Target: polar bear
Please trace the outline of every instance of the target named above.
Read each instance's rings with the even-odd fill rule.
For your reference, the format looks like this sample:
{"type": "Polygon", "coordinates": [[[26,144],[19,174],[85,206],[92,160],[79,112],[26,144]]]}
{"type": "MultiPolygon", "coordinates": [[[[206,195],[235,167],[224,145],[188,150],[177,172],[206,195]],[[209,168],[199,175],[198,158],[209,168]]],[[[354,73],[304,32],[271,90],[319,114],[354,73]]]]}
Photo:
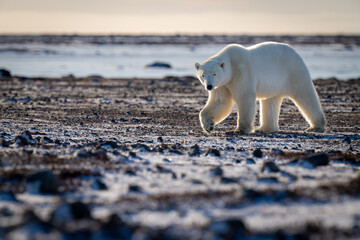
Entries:
{"type": "Polygon", "coordinates": [[[311,132],[324,132],[326,122],[319,99],[308,70],[302,59],[293,48],[286,44],[273,42],[266,42],[248,47],[235,44],[228,45],[218,53],[201,64],[195,62],[196,75],[205,88],[210,93],[206,105],[199,114],[201,125],[205,132],[209,133],[214,129],[214,125],[224,120],[230,113],[235,103],[237,111],[237,126],[234,133],[245,134],[252,131],[255,116],[256,100],[260,100],[260,126],[254,132],[269,133],[279,131],[278,122],[282,99],[286,97],[291,99],[299,109],[310,126],[306,131],[311,132]]]}

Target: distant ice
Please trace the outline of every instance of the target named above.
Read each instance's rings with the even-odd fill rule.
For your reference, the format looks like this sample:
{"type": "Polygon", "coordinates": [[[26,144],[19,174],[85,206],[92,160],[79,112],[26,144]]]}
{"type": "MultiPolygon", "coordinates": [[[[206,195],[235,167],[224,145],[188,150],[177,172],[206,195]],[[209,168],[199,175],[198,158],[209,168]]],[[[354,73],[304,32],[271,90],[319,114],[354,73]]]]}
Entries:
{"type": "MultiPolygon", "coordinates": [[[[110,78],[161,78],[165,76],[194,76],[194,63],[203,61],[223,48],[225,44],[204,45],[180,44],[173,45],[169,44],[115,45],[73,44],[58,44],[30,43],[16,44],[6,43],[0,45],[0,67],[10,70],[13,75],[52,77],[59,77],[72,74],[77,77],[83,77],[91,75],[98,75],[110,78]],[[146,66],[155,62],[166,62],[173,68],[147,68],[146,66]]],[[[294,45],[294,47],[303,58],[310,71],[313,79],[333,77],[344,79],[356,78],[360,76],[360,46],[353,46],[329,44],[325,45],[294,45]]]]}

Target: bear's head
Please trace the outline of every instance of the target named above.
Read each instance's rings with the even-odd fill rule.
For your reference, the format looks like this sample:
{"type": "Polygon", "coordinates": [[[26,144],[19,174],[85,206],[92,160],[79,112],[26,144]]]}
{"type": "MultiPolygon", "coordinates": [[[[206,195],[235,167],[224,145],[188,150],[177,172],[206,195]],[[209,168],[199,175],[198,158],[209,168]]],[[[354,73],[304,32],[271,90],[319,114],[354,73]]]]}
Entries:
{"type": "Polygon", "coordinates": [[[198,78],[206,90],[210,91],[224,85],[230,81],[230,66],[226,66],[230,64],[228,64],[224,62],[220,62],[215,60],[209,60],[202,64],[196,63],[195,64],[196,74],[198,78]]]}

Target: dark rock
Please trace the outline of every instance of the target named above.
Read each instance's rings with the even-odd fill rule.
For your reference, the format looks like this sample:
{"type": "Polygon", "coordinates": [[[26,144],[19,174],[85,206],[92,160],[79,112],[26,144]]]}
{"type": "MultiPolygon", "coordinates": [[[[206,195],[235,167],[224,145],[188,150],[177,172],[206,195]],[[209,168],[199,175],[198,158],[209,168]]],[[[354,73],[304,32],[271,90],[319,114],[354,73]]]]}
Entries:
{"type": "Polygon", "coordinates": [[[271,151],[271,153],[278,155],[284,155],[284,152],[283,151],[278,149],[272,148],[271,151]]]}
{"type": "Polygon", "coordinates": [[[150,147],[144,144],[133,144],[131,147],[134,149],[136,149],[140,151],[141,152],[149,152],[151,151],[150,147]]]}
{"type": "Polygon", "coordinates": [[[9,70],[4,69],[0,69],[0,77],[11,77],[11,74],[9,70]]]}
{"type": "Polygon", "coordinates": [[[257,148],[259,149],[254,150],[253,155],[253,156],[258,158],[262,158],[263,154],[261,150],[262,149],[257,148]]]}
{"type": "Polygon", "coordinates": [[[216,149],[211,148],[210,147],[204,155],[206,156],[211,155],[211,156],[220,157],[220,151],[216,149]]]}
{"type": "Polygon", "coordinates": [[[210,176],[213,177],[219,177],[223,176],[223,172],[222,168],[218,166],[219,167],[216,167],[210,170],[210,176]]]}
{"type": "Polygon", "coordinates": [[[288,178],[290,182],[291,181],[295,181],[299,178],[297,176],[292,174],[285,171],[281,171],[281,175],[288,178]]]}
{"type": "Polygon", "coordinates": [[[138,192],[139,193],[143,191],[141,187],[138,185],[129,185],[129,187],[128,191],[131,192],[138,192]]]}
{"type": "Polygon", "coordinates": [[[100,149],[92,153],[93,156],[99,159],[105,160],[109,160],[108,159],[107,153],[105,149],[100,149]]]}
{"type": "Polygon", "coordinates": [[[50,138],[46,136],[42,136],[40,139],[39,143],[42,144],[44,144],[53,143],[53,142],[50,138]]]}
{"type": "Polygon", "coordinates": [[[11,191],[7,192],[0,192],[0,200],[2,201],[6,201],[17,202],[17,200],[14,193],[11,191]]]}
{"type": "Polygon", "coordinates": [[[70,208],[74,219],[77,220],[88,219],[92,219],[91,214],[89,207],[85,204],[81,202],[75,202],[71,204],[70,203],[70,208]]]}
{"type": "Polygon", "coordinates": [[[259,183],[270,184],[274,184],[279,183],[278,179],[275,177],[265,177],[263,178],[259,178],[258,181],[259,183]]]}
{"type": "Polygon", "coordinates": [[[170,69],[173,67],[170,64],[162,62],[156,62],[146,65],[146,68],[161,68],[170,69]]]}
{"type": "Polygon", "coordinates": [[[236,151],[241,152],[243,152],[247,150],[243,147],[239,147],[241,148],[237,148],[236,151]]]}
{"type": "Polygon", "coordinates": [[[27,177],[26,182],[26,187],[28,192],[32,192],[36,193],[38,192],[46,194],[54,194],[58,193],[58,188],[60,184],[60,181],[57,175],[53,174],[53,172],[51,171],[41,171],[43,172],[38,172],[31,175],[27,177]],[[38,185],[38,189],[34,189],[34,187],[37,187],[38,185]]]}
{"type": "Polygon", "coordinates": [[[241,163],[243,161],[240,159],[235,159],[234,162],[237,163],[241,163]]]}
{"type": "Polygon", "coordinates": [[[199,180],[195,179],[194,178],[191,182],[195,185],[203,184],[203,182],[199,180]]]}
{"type": "Polygon", "coordinates": [[[184,153],[177,149],[173,149],[173,148],[168,151],[171,153],[178,154],[179,155],[183,155],[184,153]]]}
{"type": "Polygon", "coordinates": [[[3,147],[9,147],[10,143],[4,139],[0,139],[0,146],[3,147]]]}
{"type": "Polygon", "coordinates": [[[272,173],[270,172],[279,172],[279,169],[275,163],[271,161],[265,161],[267,162],[263,162],[263,163],[260,170],[262,171],[260,172],[264,172],[264,171],[272,173]]]}
{"type": "Polygon", "coordinates": [[[214,221],[210,223],[208,228],[215,232],[220,238],[218,239],[247,239],[246,235],[247,235],[249,231],[247,229],[244,223],[241,219],[239,219],[233,218],[235,219],[222,220],[218,221],[214,221]]]}
{"type": "Polygon", "coordinates": [[[132,239],[132,229],[116,214],[112,214],[108,219],[102,226],[102,230],[108,238],[104,238],[107,239],[132,239]]]}
{"type": "Polygon", "coordinates": [[[348,136],[344,138],[343,143],[348,144],[352,143],[351,142],[350,136],[349,138],[348,136]]]}
{"type": "Polygon", "coordinates": [[[8,208],[6,207],[2,207],[0,210],[0,218],[13,216],[14,214],[14,212],[8,208]]]}
{"type": "Polygon", "coordinates": [[[228,184],[237,183],[237,180],[236,180],[232,178],[222,177],[220,181],[221,184],[228,184]]]}
{"type": "Polygon", "coordinates": [[[131,157],[135,158],[137,155],[135,152],[130,151],[129,153],[129,157],[131,157]]]}
{"type": "Polygon", "coordinates": [[[255,164],[256,162],[251,158],[247,158],[246,160],[246,164],[255,164]]]}
{"type": "Polygon", "coordinates": [[[163,158],[163,162],[170,163],[171,163],[171,159],[167,158],[163,158]]]}
{"type": "Polygon", "coordinates": [[[34,139],[33,138],[31,134],[28,130],[24,131],[20,134],[20,135],[25,138],[28,142],[30,142],[34,139]]]}
{"type": "Polygon", "coordinates": [[[196,144],[190,147],[190,151],[189,156],[200,156],[201,154],[200,147],[196,144]]]}
{"type": "Polygon", "coordinates": [[[75,152],[74,155],[75,158],[90,158],[94,156],[92,153],[85,150],[79,150],[75,152]]]}
{"type": "Polygon", "coordinates": [[[108,188],[106,184],[99,179],[97,179],[92,183],[91,188],[94,190],[108,190],[108,188]]]}
{"type": "Polygon", "coordinates": [[[137,174],[136,173],[136,169],[134,168],[129,167],[124,170],[124,174],[126,174],[132,176],[136,176],[137,174]]]}
{"type": "Polygon", "coordinates": [[[313,169],[319,166],[324,166],[329,164],[329,158],[328,154],[324,153],[318,153],[320,154],[316,154],[309,157],[303,158],[301,158],[297,161],[299,161],[299,165],[304,168],[313,169]]]}
{"type": "Polygon", "coordinates": [[[157,165],[156,168],[158,172],[163,173],[173,173],[170,169],[157,165]]]}
{"type": "Polygon", "coordinates": [[[108,148],[113,149],[119,148],[118,144],[116,142],[112,141],[107,141],[105,142],[100,144],[100,147],[110,149],[108,148]]]}
{"type": "Polygon", "coordinates": [[[313,149],[309,149],[311,150],[306,150],[305,149],[304,154],[311,154],[315,153],[315,150],[313,149]]]}
{"type": "Polygon", "coordinates": [[[257,199],[263,196],[261,192],[251,189],[249,189],[245,188],[243,191],[245,197],[250,199],[253,200],[257,199]]]}
{"type": "Polygon", "coordinates": [[[24,146],[29,145],[29,143],[26,138],[23,137],[19,135],[17,135],[16,137],[15,135],[14,142],[15,144],[19,146],[24,146]]]}
{"type": "Polygon", "coordinates": [[[163,138],[162,137],[158,137],[157,140],[157,142],[162,143],[163,143],[163,138]]]}

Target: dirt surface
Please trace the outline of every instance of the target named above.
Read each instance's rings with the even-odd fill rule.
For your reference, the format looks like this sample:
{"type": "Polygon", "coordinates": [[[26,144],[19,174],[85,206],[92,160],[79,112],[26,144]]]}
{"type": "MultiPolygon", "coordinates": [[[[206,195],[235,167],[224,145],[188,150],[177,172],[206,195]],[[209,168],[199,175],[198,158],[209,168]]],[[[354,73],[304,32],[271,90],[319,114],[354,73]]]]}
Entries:
{"type": "Polygon", "coordinates": [[[58,79],[14,77],[0,79],[0,238],[13,239],[122,239],[355,239],[360,237],[360,137],[359,133],[360,113],[360,79],[342,81],[331,79],[314,80],[328,122],[327,133],[303,133],[308,125],[292,102],[287,99],[283,101],[279,124],[281,131],[273,134],[251,134],[240,136],[232,136],[225,133],[235,129],[236,123],[235,111],[208,136],[202,132],[197,115],[206,102],[207,93],[197,80],[191,77],[155,79],[104,79],[98,76],[76,79],[70,76],[58,79]]]}

